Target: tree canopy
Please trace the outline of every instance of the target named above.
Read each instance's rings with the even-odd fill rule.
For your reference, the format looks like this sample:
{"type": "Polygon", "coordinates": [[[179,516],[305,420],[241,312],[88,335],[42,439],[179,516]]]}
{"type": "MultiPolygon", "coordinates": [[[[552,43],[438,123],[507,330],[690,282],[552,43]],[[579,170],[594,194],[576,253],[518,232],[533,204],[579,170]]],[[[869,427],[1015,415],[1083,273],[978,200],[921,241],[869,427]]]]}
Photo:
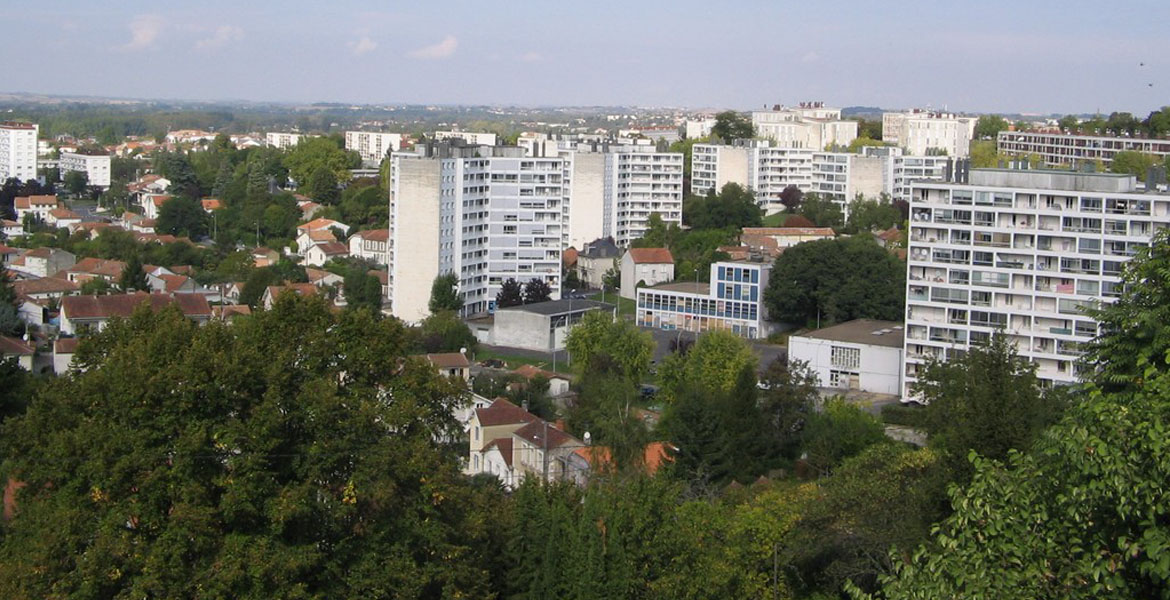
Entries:
{"type": "Polygon", "coordinates": [[[715,115],[715,123],[712,128],[711,135],[729,143],[736,139],[749,139],[754,137],[755,130],[750,117],[734,111],[724,111],[715,115]]]}
{"type": "Polygon", "coordinates": [[[436,313],[444,311],[458,311],[462,309],[464,303],[458,289],[459,282],[458,275],[454,273],[440,274],[433,280],[428,308],[431,313],[436,313]]]}
{"type": "Polygon", "coordinates": [[[757,203],[754,192],[734,183],[728,183],[716,194],[713,190],[704,196],[690,196],[683,204],[683,223],[696,230],[753,227],[762,226],[762,210],[757,203]]]}

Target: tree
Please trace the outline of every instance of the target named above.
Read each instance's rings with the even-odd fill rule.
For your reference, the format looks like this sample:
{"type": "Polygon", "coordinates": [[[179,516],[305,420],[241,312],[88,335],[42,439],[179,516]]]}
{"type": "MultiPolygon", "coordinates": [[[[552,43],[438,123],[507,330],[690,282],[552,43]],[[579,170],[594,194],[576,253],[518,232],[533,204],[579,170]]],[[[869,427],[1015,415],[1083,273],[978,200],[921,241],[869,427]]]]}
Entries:
{"type": "Polygon", "coordinates": [[[1003,334],[995,334],[987,346],[972,346],[964,356],[946,361],[935,360],[928,363],[914,388],[926,404],[924,419],[931,447],[939,450],[954,479],[963,484],[973,472],[967,458],[970,451],[995,460],[1005,460],[1010,450],[1026,450],[1041,432],[1059,418],[1064,405],[1058,392],[1042,392],[1035,374],[1035,364],[1019,356],[1014,345],[1003,334]]]}
{"type": "Polygon", "coordinates": [[[88,173],[85,171],[70,170],[64,176],[64,185],[69,192],[74,195],[80,195],[84,193],[88,185],[88,173]]]}
{"type": "Polygon", "coordinates": [[[314,200],[325,205],[336,205],[340,196],[338,188],[338,181],[333,171],[327,165],[319,165],[312,172],[303,190],[314,200]]]}
{"type": "Polygon", "coordinates": [[[1170,133],[1170,106],[1164,106],[1159,110],[1151,112],[1143,124],[1149,136],[1154,137],[1163,137],[1170,133]]]}
{"type": "Polygon", "coordinates": [[[1110,114],[1106,122],[1106,128],[1116,135],[1123,135],[1133,136],[1141,126],[1141,122],[1133,115],[1127,112],[1115,112],[1110,114]]]}
{"type": "Polygon", "coordinates": [[[550,301],[551,297],[551,288],[547,282],[540,278],[532,278],[524,285],[523,294],[525,304],[550,301]]]}
{"type": "Polygon", "coordinates": [[[621,274],[615,260],[614,265],[607,269],[602,278],[602,284],[604,289],[612,290],[619,290],[621,283],[621,274]]]}
{"type": "Polygon", "coordinates": [[[764,300],[773,318],[785,322],[797,324],[833,324],[860,318],[901,320],[904,306],[906,268],[903,262],[879,245],[868,234],[851,237],[819,240],[799,244],[788,249],[777,258],[764,295],[764,300]]]}
{"type": "Polygon", "coordinates": [[[140,291],[143,292],[150,292],[151,290],[141,261],[136,253],[130,257],[125,266],[120,277],[119,284],[119,288],[124,292],[140,291]]]}
{"type": "Polygon", "coordinates": [[[373,314],[380,315],[382,308],[382,286],[378,278],[371,274],[365,265],[355,265],[347,269],[343,282],[347,307],[353,309],[360,309],[364,308],[370,310],[373,314]]]}
{"type": "MultiPolygon", "coordinates": [[[[113,293],[118,289],[109,281],[100,277],[95,277],[88,280],[81,285],[79,292],[82,295],[104,295],[113,293]]],[[[141,269],[141,265],[138,267],[141,269]]]]}
{"type": "Polygon", "coordinates": [[[280,285],[282,281],[273,268],[266,267],[254,269],[248,275],[240,294],[239,303],[248,305],[253,309],[259,309],[265,293],[269,286],[280,285]]]}
{"type": "Polygon", "coordinates": [[[797,214],[806,218],[819,227],[841,228],[845,222],[840,203],[822,197],[815,193],[805,194],[797,214]]]}
{"type": "Polygon", "coordinates": [[[594,310],[586,313],[580,322],[569,331],[565,346],[570,355],[574,369],[580,374],[602,361],[612,361],[617,366],[614,370],[630,381],[640,381],[647,372],[655,345],[651,335],[638,329],[634,324],[624,320],[614,320],[609,312],[602,310],[594,310]]]}
{"type": "Polygon", "coordinates": [[[845,230],[849,233],[856,233],[886,230],[901,223],[903,219],[901,212],[884,193],[879,200],[867,199],[859,195],[849,204],[848,219],[845,230]]]}
{"type": "Polygon", "coordinates": [[[873,140],[881,140],[883,136],[882,125],[882,119],[876,119],[870,120],[862,118],[857,118],[858,124],[858,138],[867,138],[873,140]]]}
{"type": "Polygon", "coordinates": [[[524,304],[523,295],[523,285],[513,278],[508,278],[501,284],[501,288],[496,297],[496,308],[505,308],[524,304]]]}
{"type": "Polygon", "coordinates": [[[802,445],[807,456],[807,462],[815,474],[824,476],[830,473],[847,458],[857,455],[870,446],[887,441],[884,427],[878,419],[862,410],[859,406],[839,398],[835,398],[826,402],[821,411],[813,413],[807,421],[802,436],[802,445]]]}
{"type": "Polygon", "coordinates": [[[459,282],[458,275],[454,273],[445,273],[437,276],[433,281],[428,308],[431,313],[446,311],[456,312],[462,309],[464,303],[458,289],[459,282]]]}
{"type": "Polygon", "coordinates": [[[683,222],[693,229],[718,229],[752,227],[762,226],[762,212],[753,192],[735,183],[727,183],[716,195],[713,191],[704,196],[693,196],[688,198],[683,207],[683,222]]]}
{"type": "Polygon", "coordinates": [[[1065,115],[1058,120],[1058,124],[1061,129],[1066,132],[1071,133],[1076,131],[1080,123],[1080,119],[1075,115],[1065,115]]]}
{"type": "Polygon", "coordinates": [[[669,401],[680,395],[684,389],[701,386],[713,391],[728,393],[733,390],[742,371],[747,368],[754,372],[759,361],[752,349],[744,339],[727,330],[713,330],[701,334],[694,345],[684,354],[671,354],[664,359],[659,370],[663,391],[669,401]]]}
{"type": "Polygon", "coordinates": [[[419,324],[417,342],[415,346],[418,351],[428,353],[439,353],[467,351],[474,351],[477,345],[477,341],[470,329],[453,311],[439,311],[429,315],[419,324]]]}
{"type": "Polygon", "coordinates": [[[775,359],[759,378],[761,390],[759,400],[761,417],[768,446],[768,454],[775,459],[787,461],[798,457],[803,429],[818,403],[820,397],[818,387],[820,383],[815,372],[811,370],[806,362],[793,359],[783,360],[775,359]]]}
{"type": "Polygon", "coordinates": [[[800,206],[803,196],[803,192],[794,185],[789,185],[782,190],[780,196],[780,203],[786,207],[788,213],[795,213],[800,206]]]}
{"type": "Polygon", "coordinates": [[[0,335],[18,335],[23,331],[24,325],[19,316],[20,302],[12,283],[8,270],[0,270],[0,335]]]}
{"type": "Polygon", "coordinates": [[[183,196],[177,196],[169,199],[160,208],[156,228],[158,232],[179,236],[187,236],[193,239],[199,239],[204,237],[208,234],[209,217],[202,207],[200,201],[194,198],[183,196]]]}
{"type": "Polygon", "coordinates": [[[1006,119],[998,115],[983,115],[978,118],[975,128],[975,138],[985,140],[995,140],[999,132],[1008,130],[1009,124],[1006,119]]]}
{"type": "Polygon", "coordinates": [[[288,170],[289,175],[301,186],[308,184],[313,175],[322,167],[331,172],[336,182],[347,182],[350,177],[349,169],[360,165],[360,158],[354,153],[347,153],[335,139],[330,137],[314,137],[304,140],[287,153],[283,160],[283,164],[288,170]]]}
{"type": "Polygon", "coordinates": [[[1144,181],[1149,168],[1157,164],[1155,157],[1135,151],[1119,151],[1114,156],[1110,166],[1110,171],[1115,173],[1135,175],[1139,181],[1144,181]]]}
{"type": "Polygon", "coordinates": [[[712,128],[711,135],[726,142],[730,142],[737,139],[752,139],[755,134],[755,129],[750,118],[735,111],[724,111],[715,116],[715,123],[712,128]]]}
{"type": "Polygon", "coordinates": [[[485,568],[501,550],[490,514],[501,512],[497,494],[468,485],[455,460],[433,442],[460,432],[452,416],[460,390],[422,361],[405,360],[401,323],[350,310],[334,315],[322,299],[284,295],[274,308],[230,325],[195,325],[173,308],[154,314],[143,308],[82,344],[75,358],[81,369],[76,375],[56,379],[33,398],[24,416],[6,421],[2,438],[5,470],[28,484],[18,494],[19,517],[5,524],[0,546],[0,588],[12,597],[89,596],[345,597],[379,595],[390,589],[418,598],[438,589],[460,597],[492,597],[491,575],[485,568]]]}
{"type": "Polygon", "coordinates": [[[846,149],[847,152],[854,153],[860,153],[863,147],[883,147],[889,145],[879,139],[875,139],[863,136],[859,136],[850,142],[846,149]]]}

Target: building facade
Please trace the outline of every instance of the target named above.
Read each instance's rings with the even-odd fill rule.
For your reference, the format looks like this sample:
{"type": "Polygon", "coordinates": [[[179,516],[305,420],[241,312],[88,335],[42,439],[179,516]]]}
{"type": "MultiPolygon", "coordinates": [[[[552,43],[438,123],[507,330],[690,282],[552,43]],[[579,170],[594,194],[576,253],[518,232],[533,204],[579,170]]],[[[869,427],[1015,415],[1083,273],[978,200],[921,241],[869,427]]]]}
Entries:
{"type": "Polygon", "coordinates": [[[960,116],[950,113],[925,109],[914,109],[910,111],[883,113],[883,141],[893,144],[904,149],[907,155],[924,156],[944,154],[956,158],[964,158],[968,156],[970,143],[973,138],[977,118],[960,116]]]}
{"type": "Polygon", "coordinates": [[[770,110],[752,112],[752,121],[757,136],[771,140],[781,147],[806,149],[820,151],[832,146],[847,147],[858,135],[858,122],[853,120],[843,120],[839,109],[825,107],[821,102],[805,102],[796,107],[775,106],[770,110]]]}
{"type": "Polygon", "coordinates": [[[371,165],[379,165],[389,152],[401,150],[403,135],[399,133],[367,132],[362,131],[345,131],[345,148],[359,153],[364,164],[371,165]]]}
{"type": "Polygon", "coordinates": [[[265,141],[267,146],[283,149],[287,149],[297,146],[301,141],[310,137],[304,134],[297,133],[277,132],[268,132],[265,137],[265,141]]]}
{"type": "Polygon", "coordinates": [[[1076,169],[1085,164],[1095,164],[1098,160],[1106,167],[1110,166],[1114,157],[1117,152],[1126,151],[1138,152],[1164,158],[1170,155],[1170,139],[1148,139],[1049,133],[1017,132],[1002,131],[996,137],[998,151],[1008,154],[1025,156],[1034,154],[1039,155],[1048,166],[1065,166],[1076,169]]]}
{"type": "Polygon", "coordinates": [[[788,347],[789,361],[799,360],[807,363],[810,370],[817,375],[820,387],[893,395],[900,395],[904,330],[902,323],[864,319],[860,319],[789,337],[788,347]]]}
{"type": "Polygon", "coordinates": [[[914,184],[909,233],[904,384],[903,400],[915,400],[913,386],[924,363],[931,357],[952,358],[974,345],[986,344],[994,333],[1001,329],[1022,356],[1036,363],[1038,378],[1046,385],[1071,383],[1077,380],[1076,364],[1082,344],[1097,335],[1097,323],[1082,310],[1098,302],[1112,302],[1120,293],[1120,275],[1124,265],[1158,230],[1170,224],[1170,194],[1139,192],[1132,176],[1049,171],[1016,171],[976,168],[965,182],[927,182],[914,184]]]}
{"type": "Polygon", "coordinates": [[[16,178],[23,181],[37,178],[37,150],[39,125],[31,123],[6,121],[0,123],[0,180],[6,180],[10,178],[16,178]]]}
{"type": "Polygon", "coordinates": [[[710,283],[678,282],[637,289],[636,323],[640,326],[671,330],[681,330],[698,333],[711,330],[726,330],[746,338],[755,339],[766,337],[772,332],[763,301],[763,291],[767,286],[771,262],[724,261],[711,264],[710,283]]]}
{"type": "Polygon", "coordinates": [[[674,152],[657,152],[653,146],[641,144],[610,147],[606,153],[603,199],[603,236],[612,237],[618,246],[627,247],[629,243],[643,236],[649,227],[649,217],[656,213],[664,222],[681,224],[683,192],[683,154],[674,152]]]}
{"type": "Polygon", "coordinates": [[[111,184],[111,156],[107,154],[91,154],[79,152],[62,152],[60,156],[59,167],[62,178],[64,178],[65,174],[72,171],[83,172],[87,175],[89,185],[108,189],[111,184]]]}
{"type": "Polygon", "coordinates": [[[474,132],[452,131],[436,131],[433,138],[437,141],[460,139],[469,145],[476,145],[495,146],[497,143],[497,136],[493,133],[474,132]]]}

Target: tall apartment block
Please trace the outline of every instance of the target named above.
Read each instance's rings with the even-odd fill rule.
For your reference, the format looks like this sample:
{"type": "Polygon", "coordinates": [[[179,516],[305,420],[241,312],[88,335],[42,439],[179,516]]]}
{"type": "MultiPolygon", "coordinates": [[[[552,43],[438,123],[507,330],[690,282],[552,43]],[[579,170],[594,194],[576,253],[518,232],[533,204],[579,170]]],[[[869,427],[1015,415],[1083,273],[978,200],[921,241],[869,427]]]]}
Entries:
{"type": "Polygon", "coordinates": [[[1014,343],[1020,355],[1036,363],[1040,380],[1049,386],[1077,381],[1076,363],[1083,343],[1096,336],[1099,325],[1082,310],[1097,302],[1112,302],[1120,293],[1120,274],[1125,263],[1142,247],[1148,245],[1156,230],[1170,225],[1170,194],[1140,192],[1133,176],[1055,171],[971,170],[966,182],[960,168],[955,182],[914,183],[912,194],[907,279],[904,400],[914,400],[913,384],[928,357],[950,358],[987,341],[999,329],[1014,343]]]}
{"type": "Polygon", "coordinates": [[[942,154],[955,158],[964,158],[968,156],[970,143],[973,138],[977,118],[960,116],[950,113],[925,109],[914,109],[909,111],[884,113],[882,135],[884,141],[904,149],[908,155],[927,156],[942,154]]]}
{"type": "Polygon", "coordinates": [[[37,178],[37,141],[39,128],[37,124],[22,122],[6,121],[0,123],[0,181],[15,178],[25,181],[37,178]]]}
{"type": "Polygon", "coordinates": [[[78,152],[62,152],[60,156],[59,167],[62,178],[67,172],[77,171],[86,173],[88,184],[96,187],[109,188],[111,184],[111,169],[112,159],[110,155],[104,153],[92,154],[80,151],[78,152]]]}
{"type": "Polygon", "coordinates": [[[429,314],[428,306],[431,284],[438,274],[457,273],[466,315],[490,311],[503,281],[511,277],[523,282],[539,277],[551,286],[554,298],[559,296],[560,288],[564,189],[563,182],[564,164],[560,158],[526,157],[519,147],[466,146],[461,144],[438,143],[421,148],[417,154],[392,154],[390,202],[389,291],[393,314],[408,322],[418,322],[429,314]]]}
{"type": "Polygon", "coordinates": [[[313,136],[299,133],[277,132],[268,132],[265,136],[265,142],[267,146],[282,149],[287,149],[295,147],[303,140],[313,136]]]}
{"type": "Polygon", "coordinates": [[[617,245],[624,247],[645,234],[651,214],[658,214],[664,222],[681,224],[682,211],[683,159],[682,153],[656,151],[652,145],[623,145],[606,147],[605,158],[603,232],[606,237],[612,236],[617,245]]]}
{"type": "Polygon", "coordinates": [[[832,146],[848,146],[858,135],[858,122],[851,120],[843,120],[839,109],[825,107],[821,102],[805,102],[796,107],[775,106],[770,110],[752,112],[752,121],[757,136],[771,140],[780,147],[809,149],[817,152],[832,146]]]}
{"type": "Polygon", "coordinates": [[[398,133],[368,132],[362,131],[345,131],[345,150],[357,151],[365,165],[378,165],[387,156],[388,152],[401,150],[403,135],[398,133]]]}
{"type": "Polygon", "coordinates": [[[1025,155],[1038,154],[1048,166],[1065,166],[1076,169],[1086,163],[1095,164],[1099,159],[1105,167],[1110,166],[1116,153],[1123,151],[1130,151],[1153,155],[1163,159],[1170,154],[1170,139],[1146,139],[1032,132],[1004,132],[997,134],[997,147],[1000,152],[1016,155],[1025,155]]]}

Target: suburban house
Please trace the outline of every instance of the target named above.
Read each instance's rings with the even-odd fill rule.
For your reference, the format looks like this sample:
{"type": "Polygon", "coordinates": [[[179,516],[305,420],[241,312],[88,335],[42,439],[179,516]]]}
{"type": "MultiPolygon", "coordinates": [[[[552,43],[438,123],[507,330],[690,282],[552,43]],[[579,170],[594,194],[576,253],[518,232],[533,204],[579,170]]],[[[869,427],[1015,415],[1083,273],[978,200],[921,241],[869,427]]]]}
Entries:
{"type": "Polygon", "coordinates": [[[31,195],[33,196],[16,197],[14,200],[14,208],[16,213],[17,221],[23,223],[26,215],[34,215],[35,218],[43,222],[48,222],[51,211],[56,209],[63,208],[56,195],[31,195]]]}
{"type": "Polygon", "coordinates": [[[266,311],[271,309],[278,297],[283,293],[287,291],[301,296],[316,295],[318,292],[318,287],[311,283],[291,283],[284,285],[267,287],[262,299],[262,305],[266,311]]]}
{"type": "Polygon", "coordinates": [[[60,277],[62,273],[69,281],[78,284],[83,284],[92,279],[103,279],[112,283],[117,283],[126,267],[126,263],[116,260],[87,257],[82,259],[66,270],[56,276],[60,277]]]}
{"type": "Polygon", "coordinates": [[[469,423],[469,454],[467,466],[467,474],[477,474],[483,472],[491,472],[498,475],[505,473],[509,476],[505,486],[511,479],[512,448],[510,442],[512,433],[529,423],[540,420],[536,416],[504,399],[496,399],[489,407],[475,410],[469,423]],[[506,460],[498,461],[507,465],[497,464],[493,470],[484,461],[483,453],[489,442],[506,437],[509,441],[506,460]]]}
{"type": "Polygon", "coordinates": [[[468,320],[468,324],[480,342],[496,345],[546,352],[563,349],[569,328],[580,321],[586,313],[595,310],[603,310],[616,317],[616,305],[592,300],[562,299],[497,309],[494,315],[468,320]]]}
{"type": "Polygon", "coordinates": [[[302,219],[307,221],[313,219],[316,215],[323,207],[319,204],[310,200],[306,197],[301,196],[302,199],[298,200],[297,204],[302,213],[302,219]]]}
{"type": "Polygon", "coordinates": [[[61,300],[60,321],[60,330],[63,335],[76,335],[81,331],[90,330],[101,331],[111,318],[128,318],[138,306],[145,303],[154,311],[158,311],[173,304],[187,317],[201,324],[210,320],[212,316],[211,307],[204,295],[186,293],[164,294],[148,294],[141,291],[130,294],[118,294],[99,296],[67,296],[61,300]]]}
{"type": "Polygon", "coordinates": [[[27,371],[33,372],[34,367],[35,347],[21,338],[5,336],[0,336],[0,358],[6,359],[11,358],[15,358],[19,366],[27,371]]]}
{"type": "Polygon", "coordinates": [[[344,280],[342,276],[328,271],[311,267],[306,267],[305,271],[309,282],[319,287],[325,287],[342,284],[344,280]]]}
{"type": "Polygon", "coordinates": [[[304,254],[305,258],[304,264],[312,266],[322,266],[330,260],[349,256],[349,248],[345,245],[339,242],[323,242],[312,245],[304,254]]]}
{"type": "Polygon", "coordinates": [[[789,360],[800,360],[808,363],[810,369],[818,376],[821,387],[894,395],[900,395],[902,388],[904,327],[900,322],[859,319],[789,337],[789,360]]]}
{"type": "Polygon", "coordinates": [[[323,230],[309,230],[299,231],[295,240],[298,254],[303,256],[307,254],[308,249],[319,243],[334,242],[338,242],[332,230],[325,229],[323,230]]]}
{"type": "Polygon", "coordinates": [[[349,255],[372,261],[379,265],[388,265],[389,229],[361,230],[349,237],[349,255]]]}
{"type": "Polygon", "coordinates": [[[577,270],[579,281],[591,288],[601,288],[606,272],[613,268],[617,268],[621,255],[621,251],[614,242],[612,238],[603,238],[587,244],[577,255],[577,270]]]}
{"type": "Polygon", "coordinates": [[[559,396],[569,392],[571,382],[569,378],[560,374],[541,369],[535,366],[525,364],[513,370],[512,373],[519,375],[530,381],[538,376],[543,377],[548,381],[549,385],[547,395],[551,397],[559,396]]]}
{"type": "Polygon", "coordinates": [[[26,251],[24,254],[14,260],[8,265],[10,270],[27,276],[38,277],[47,277],[73,266],[76,262],[76,257],[71,253],[61,249],[46,247],[41,247],[26,251]]]}
{"type": "Polygon", "coordinates": [[[20,254],[21,250],[7,246],[1,243],[0,244],[0,266],[6,265],[13,260],[20,254]]]}
{"type": "Polygon", "coordinates": [[[772,258],[776,257],[787,248],[808,241],[833,238],[837,235],[832,228],[824,227],[744,227],[740,236],[741,244],[747,246],[755,253],[772,258]]]}
{"type": "Polygon", "coordinates": [[[425,359],[434,367],[438,370],[439,374],[448,377],[453,377],[461,379],[466,382],[470,382],[470,362],[464,353],[457,352],[453,353],[444,353],[426,354],[425,359]]]}
{"type": "Polygon", "coordinates": [[[57,208],[49,211],[47,218],[45,218],[45,223],[51,227],[62,228],[70,228],[81,223],[81,216],[78,214],[66,208],[57,208]]]}
{"type": "Polygon", "coordinates": [[[280,256],[278,252],[262,246],[254,248],[251,252],[251,256],[255,267],[258,268],[269,266],[278,263],[280,256]]]}
{"type": "Polygon", "coordinates": [[[195,280],[187,276],[171,273],[160,273],[158,274],[148,274],[147,277],[148,284],[153,292],[161,292],[172,293],[176,292],[191,293],[204,293],[207,291],[196,283],[195,280]]]}
{"type": "Polygon", "coordinates": [[[334,229],[338,229],[344,234],[348,235],[350,228],[348,225],[331,219],[321,218],[317,218],[298,226],[297,227],[298,234],[305,231],[318,231],[334,229]]]}
{"type": "Polygon", "coordinates": [[[171,195],[163,194],[149,193],[143,195],[141,204],[143,211],[143,215],[148,219],[154,220],[158,218],[162,206],[173,197],[171,195]]]}
{"type": "Polygon", "coordinates": [[[72,365],[74,355],[80,342],[80,338],[72,337],[63,337],[57,339],[53,345],[53,352],[52,356],[53,370],[56,374],[63,374],[67,372],[72,365]]]}
{"type": "Polygon", "coordinates": [[[52,277],[43,277],[34,279],[18,280],[13,283],[13,287],[18,297],[27,297],[39,300],[59,299],[63,296],[78,292],[81,286],[64,278],[52,277]]]}
{"type": "Polygon", "coordinates": [[[122,229],[121,227],[112,223],[96,221],[90,222],[79,222],[69,226],[70,232],[75,234],[79,232],[84,232],[89,239],[95,239],[99,236],[101,232],[107,229],[122,229]]]}
{"type": "Polygon", "coordinates": [[[622,257],[621,264],[620,295],[624,298],[634,299],[637,295],[636,289],[639,283],[644,282],[645,287],[673,281],[675,277],[675,268],[673,256],[667,248],[630,248],[622,257]]]}
{"type": "Polygon", "coordinates": [[[21,236],[25,234],[22,222],[5,219],[0,219],[0,233],[9,238],[21,236]]]}
{"type": "Polygon", "coordinates": [[[212,306],[214,319],[223,322],[232,322],[237,318],[252,315],[251,308],[247,305],[223,304],[225,305],[216,305],[212,306]]]}

